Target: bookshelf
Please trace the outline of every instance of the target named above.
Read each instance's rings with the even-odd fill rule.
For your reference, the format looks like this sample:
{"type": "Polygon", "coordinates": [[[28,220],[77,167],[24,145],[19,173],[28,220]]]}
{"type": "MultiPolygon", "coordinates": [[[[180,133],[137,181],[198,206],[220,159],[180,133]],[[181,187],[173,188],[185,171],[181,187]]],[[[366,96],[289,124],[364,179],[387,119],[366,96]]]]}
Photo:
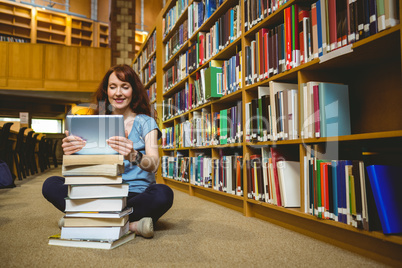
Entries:
{"type": "Polygon", "coordinates": [[[109,24],[71,15],[39,8],[33,7],[27,4],[23,4],[10,1],[6,1],[0,0],[0,41],[32,43],[56,44],[77,46],[90,47],[109,47],[109,24]]]}
{"type": "Polygon", "coordinates": [[[86,46],[90,47],[93,46],[94,40],[94,21],[76,17],[71,17],[71,45],[82,46],[86,46]]]}
{"type": "Polygon", "coordinates": [[[62,14],[50,11],[46,11],[37,9],[35,24],[36,22],[36,42],[39,43],[65,44],[68,42],[67,37],[68,33],[67,28],[67,15],[62,14]]]}
{"type": "Polygon", "coordinates": [[[32,10],[30,7],[15,3],[0,1],[0,35],[11,36],[25,40],[30,41],[31,39],[32,15],[32,10]]]}
{"type": "MultiPolygon", "coordinates": [[[[246,53],[247,47],[251,47],[261,29],[266,28],[274,28],[284,23],[285,10],[295,5],[309,7],[317,1],[290,0],[275,8],[272,13],[255,19],[251,27],[245,27],[245,16],[244,11],[252,7],[251,1],[225,1],[200,25],[193,30],[186,29],[192,33],[176,45],[176,49],[167,56],[169,42],[182,25],[190,20],[193,1],[188,1],[187,6],[172,0],[163,8],[156,21],[157,88],[156,100],[158,109],[160,129],[174,129],[196,118],[198,114],[204,112],[213,114],[231,108],[240,100],[244,112],[247,103],[259,97],[258,87],[269,86],[271,82],[293,83],[299,93],[303,84],[312,81],[340,83],[348,85],[349,91],[351,131],[349,135],[313,138],[301,136],[303,118],[298,114],[298,138],[292,139],[257,141],[247,141],[245,127],[248,119],[243,111],[242,118],[242,139],[226,144],[204,144],[200,146],[188,146],[176,143],[176,138],[183,142],[181,135],[175,136],[171,147],[161,147],[160,152],[161,157],[196,157],[201,154],[213,158],[219,158],[223,155],[242,155],[244,163],[252,156],[261,153],[261,149],[278,148],[291,151],[300,160],[300,208],[286,208],[247,197],[247,168],[242,168],[243,188],[243,195],[233,194],[189,182],[181,177],[163,176],[161,166],[157,174],[157,181],[187,193],[233,209],[248,217],[256,217],[333,244],[340,247],[393,266],[400,266],[402,262],[400,254],[402,247],[402,235],[385,235],[380,231],[366,231],[341,222],[319,218],[305,211],[304,187],[305,181],[303,170],[308,149],[314,146],[329,153],[337,153],[339,159],[363,159],[362,150],[376,153],[376,161],[383,163],[401,163],[402,120],[396,115],[401,114],[402,109],[398,103],[402,96],[401,85],[401,40],[402,32],[400,24],[395,25],[364,38],[357,40],[349,45],[349,51],[336,54],[329,52],[320,57],[310,58],[305,62],[269,76],[249,83],[245,67],[249,65],[246,53]],[[235,56],[239,57],[241,65],[241,77],[234,81],[234,88],[227,94],[186,109],[172,109],[172,113],[164,118],[163,103],[170,101],[177,103],[178,96],[199,79],[199,73],[218,60],[228,61],[235,56]],[[209,31],[226,13],[239,5],[241,13],[241,26],[239,35],[233,35],[232,39],[195,66],[192,70],[180,74],[173,82],[167,80],[167,76],[172,68],[180,72],[180,62],[194,43],[198,42],[200,33],[209,31]],[[182,6],[182,12],[176,12],[173,23],[168,24],[165,19],[172,16],[172,7],[182,6]]],[[[139,62],[144,45],[133,62],[139,62]]],[[[299,95],[297,100],[299,104],[304,101],[299,95]]],[[[401,7],[398,11],[400,19],[402,11],[401,7]]]]}
{"type": "Polygon", "coordinates": [[[97,25],[97,34],[98,42],[97,46],[100,47],[108,47],[109,45],[109,24],[100,22],[98,22],[97,25]]]}
{"type": "Polygon", "coordinates": [[[136,57],[132,64],[133,69],[136,71],[144,85],[144,87],[147,91],[151,104],[156,107],[156,86],[157,76],[156,74],[157,70],[156,35],[156,28],[153,28],[142,44],[136,57]]]}

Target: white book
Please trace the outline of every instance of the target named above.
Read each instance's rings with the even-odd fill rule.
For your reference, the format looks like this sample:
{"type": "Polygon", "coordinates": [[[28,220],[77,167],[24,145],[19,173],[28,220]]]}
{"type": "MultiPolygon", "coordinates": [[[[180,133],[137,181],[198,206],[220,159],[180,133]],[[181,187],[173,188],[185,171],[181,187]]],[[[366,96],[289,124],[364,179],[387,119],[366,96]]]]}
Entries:
{"type": "Polygon", "coordinates": [[[129,220],[125,225],[121,227],[62,227],[60,239],[75,239],[108,240],[117,240],[129,231],[129,220]]]}
{"type": "Polygon", "coordinates": [[[385,18],[385,27],[388,28],[395,26],[398,24],[399,24],[399,18],[398,14],[397,1],[395,0],[384,0],[385,18]]]}
{"type": "Polygon", "coordinates": [[[285,133],[279,133],[278,131],[276,122],[279,120],[279,115],[276,114],[276,110],[275,95],[279,92],[283,91],[284,90],[298,89],[298,85],[297,84],[289,83],[284,83],[272,81],[269,82],[270,93],[271,113],[272,121],[272,126],[271,133],[273,137],[273,140],[277,140],[279,136],[283,137],[285,133]]]}
{"type": "Polygon", "coordinates": [[[126,197],[120,197],[116,198],[99,198],[93,199],[95,198],[85,199],[71,199],[67,198],[65,199],[66,205],[65,212],[72,212],[95,211],[119,211],[123,210],[126,206],[126,197]]]}
{"type": "Polygon", "coordinates": [[[285,161],[278,161],[277,164],[278,175],[280,187],[280,191],[282,204],[283,207],[300,207],[300,162],[293,161],[289,161],[283,160],[285,161]]]}
{"type": "Polygon", "coordinates": [[[70,247],[86,248],[107,249],[113,249],[130,241],[134,239],[135,237],[135,233],[129,232],[118,239],[113,241],[103,240],[98,240],[76,239],[62,239],[60,238],[60,234],[49,237],[49,241],[48,244],[51,245],[70,247]]]}
{"type": "Polygon", "coordinates": [[[100,198],[115,197],[128,197],[129,185],[125,183],[121,184],[97,185],[68,185],[68,197],[71,199],[100,198]]]}
{"type": "Polygon", "coordinates": [[[108,212],[102,212],[98,211],[90,212],[66,212],[65,217],[85,218],[120,218],[130,214],[134,211],[132,207],[128,207],[122,211],[108,212]]]}
{"type": "Polygon", "coordinates": [[[100,184],[121,184],[122,182],[122,176],[67,176],[66,175],[64,184],[69,185],[76,185],[93,184],[91,185],[100,184]]]}

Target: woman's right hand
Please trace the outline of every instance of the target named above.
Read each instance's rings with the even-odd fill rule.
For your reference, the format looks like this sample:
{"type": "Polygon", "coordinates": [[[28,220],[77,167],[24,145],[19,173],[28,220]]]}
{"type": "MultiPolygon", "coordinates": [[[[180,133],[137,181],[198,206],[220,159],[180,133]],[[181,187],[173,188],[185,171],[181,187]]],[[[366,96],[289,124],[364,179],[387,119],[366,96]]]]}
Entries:
{"type": "Polygon", "coordinates": [[[85,146],[86,142],[86,141],[81,138],[77,136],[69,135],[69,131],[65,131],[66,136],[62,141],[62,147],[65,155],[70,155],[79,151],[85,146]]]}

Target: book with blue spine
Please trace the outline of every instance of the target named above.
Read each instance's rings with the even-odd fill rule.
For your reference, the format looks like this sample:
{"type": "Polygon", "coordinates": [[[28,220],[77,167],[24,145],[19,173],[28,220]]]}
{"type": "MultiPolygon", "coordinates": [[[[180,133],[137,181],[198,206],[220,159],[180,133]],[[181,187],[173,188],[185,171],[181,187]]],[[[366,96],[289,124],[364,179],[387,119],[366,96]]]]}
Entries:
{"type": "Polygon", "coordinates": [[[371,165],[367,167],[367,171],[378,212],[384,234],[395,234],[402,233],[402,197],[401,193],[402,189],[402,182],[401,177],[402,171],[402,167],[383,165],[371,165]]]}
{"type": "Polygon", "coordinates": [[[347,135],[351,135],[350,111],[349,102],[349,92],[348,85],[331,83],[319,83],[319,91],[320,121],[320,131],[321,137],[326,137],[347,135]]]}

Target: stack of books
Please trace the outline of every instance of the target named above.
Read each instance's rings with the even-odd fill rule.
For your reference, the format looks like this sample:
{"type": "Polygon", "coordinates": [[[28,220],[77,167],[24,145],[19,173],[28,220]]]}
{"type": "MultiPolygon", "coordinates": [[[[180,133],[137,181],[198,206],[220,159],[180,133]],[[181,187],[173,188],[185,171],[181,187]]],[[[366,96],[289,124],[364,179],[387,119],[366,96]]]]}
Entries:
{"type": "Polygon", "coordinates": [[[66,204],[64,220],[64,225],[61,230],[61,234],[49,237],[49,244],[63,246],[92,248],[111,249],[123,244],[133,239],[136,235],[129,231],[129,224],[128,215],[132,212],[132,208],[127,208],[126,205],[129,188],[127,184],[122,183],[122,178],[121,174],[124,172],[123,155],[63,155],[62,175],[65,177],[65,184],[68,185],[68,196],[66,199],[66,204]]]}

